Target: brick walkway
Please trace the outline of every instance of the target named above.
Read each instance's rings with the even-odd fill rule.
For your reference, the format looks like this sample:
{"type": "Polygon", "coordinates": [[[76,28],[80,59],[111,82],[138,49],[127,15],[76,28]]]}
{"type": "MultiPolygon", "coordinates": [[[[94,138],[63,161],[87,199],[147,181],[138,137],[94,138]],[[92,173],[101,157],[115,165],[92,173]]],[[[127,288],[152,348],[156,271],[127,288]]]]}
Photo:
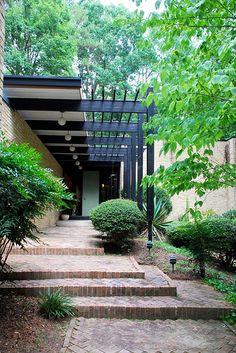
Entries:
{"type": "Polygon", "coordinates": [[[105,319],[90,319],[78,318],[71,321],[63,347],[60,353],[171,353],[231,353],[236,352],[236,337],[221,321],[204,321],[180,320],[174,321],[168,320],[162,321],[158,320],[152,321],[109,320],[105,319]]]}
{"type": "Polygon", "coordinates": [[[12,267],[11,277],[15,282],[4,282],[0,288],[1,292],[13,291],[19,294],[36,296],[50,289],[53,291],[60,287],[63,292],[73,296],[73,300],[79,319],[72,319],[63,348],[60,353],[187,353],[225,353],[236,352],[235,336],[219,321],[192,321],[188,319],[215,319],[231,310],[231,306],[223,301],[223,295],[212,288],[197,281],[172,281],[154,266],[139,266],[134,259],[128,256],[105,255],[97,232],[91,227],[91,223],[87,221],[72,221],[70,222],[59,222],[57,227],[48,228],[43,235],[41,244],[30,243],[27,247],[28,252],[24,253],[17,247],[9,258],[9,263],[12,267]],[[119,319],[142,319],[142,321],[121,320],[119,319]]]}

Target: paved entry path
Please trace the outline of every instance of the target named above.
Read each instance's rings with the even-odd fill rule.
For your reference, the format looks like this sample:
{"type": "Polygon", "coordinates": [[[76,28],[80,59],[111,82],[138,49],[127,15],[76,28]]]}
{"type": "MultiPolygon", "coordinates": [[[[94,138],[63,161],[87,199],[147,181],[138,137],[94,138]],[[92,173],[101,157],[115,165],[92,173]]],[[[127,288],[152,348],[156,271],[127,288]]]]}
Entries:
{"type": "Polygon", "coordinates": [[[223,314],[227,314],[231,309],[230,305],[224,302],[221,294],[213,289],[196,281],[172,281],[155,267],[138,265],[134,258],[127,256],[105,255],[102,243],[98,233],[93,228],[89,221],[73,221],[65,222],[59,221],[57,227],[52,227],[45,230],[41,238],[42,242],[28,244],[26,252],[16,247],[13,251],[8,262],[12,269],[10,276],[13,281],[3,283],[0,289],[2,293],[7,292],[32,296],[36,296],[49,290],[54,291],[59,288],[65,293],[71,295],[78,317],[71,320],[63,347],[59,353],[231,353],[236,352],[236,337],[222,321],[210,320],[218,318],[223,314]]]}
{"type": "Polygon", "coordinates": [[[148,320],[143,321],[95,319],[76,318],[71,321],[63,347],[60,353],[231,353],[236,352],[236,338],[223,322],[211,320],[207,321],[200,320],[196,321],[190,320],[167,320],[163,321],[159,320],[152,321],[148,320]]]}

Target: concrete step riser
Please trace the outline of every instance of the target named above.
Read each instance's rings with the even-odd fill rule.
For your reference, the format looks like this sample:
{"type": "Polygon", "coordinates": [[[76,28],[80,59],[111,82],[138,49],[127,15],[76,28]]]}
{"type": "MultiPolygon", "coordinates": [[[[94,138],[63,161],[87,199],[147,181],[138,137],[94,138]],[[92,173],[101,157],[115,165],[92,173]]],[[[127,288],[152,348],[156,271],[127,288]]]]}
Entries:
{"type": "Polygon", "coordinates": [[[113,278],[134,278],[145,279],[145,273],[140,271],[140,272],[120,272],[86,271],[82,271],[60,272],[59,271],[53,272],[45,272],[39,271],[41,272],[12,272],[5,275],[3,279],[12,281],[17,280],[34,280],[53,279],[76,278],[100,279],[113,278]]]}
{"type": "Polygon", "coordinates": [[[27,248],[26,250],[20,249],[13,249],[11,253],[13,255],[104,255],[104,249],[102,248],[87,249],[79,248],[64,248],[66,249],[60,248],[27,248]]]}
{"type": "Polygon", "coordinates": [[[192,307],[157,307],[159,308],[151,307],[119,307],[99,306],[101,307],[93,306],[77,306],[76,311],[77,315],[82,317],[89,318],[98,318],[121,319],[141,319],[154,320],[159,319],[164,320],[168,319],[172,320],[183,319],[190,320],[188,319],[197,320],[215,320],[219,319],[223,316],[227,315],[233,310],[228,308],[219,308],[215,307],[210,308],[192,307]]]}
{"type": "Polygon", "coordinates": [[[175,296],[177,295],[175,287],[161,287],[157,288],[149,287],[111,287],[93,286],[75,287],[71,286],[59,287],[49,287],[20,287],[2,288],[0,293],[6,293],[13,292],[18,295],[33,296],[39,296],[48,293],[49,289],[51,293],[61,287],[62,293],[72,296],[85,297],[100,297],[123,296],[175,296]]]}

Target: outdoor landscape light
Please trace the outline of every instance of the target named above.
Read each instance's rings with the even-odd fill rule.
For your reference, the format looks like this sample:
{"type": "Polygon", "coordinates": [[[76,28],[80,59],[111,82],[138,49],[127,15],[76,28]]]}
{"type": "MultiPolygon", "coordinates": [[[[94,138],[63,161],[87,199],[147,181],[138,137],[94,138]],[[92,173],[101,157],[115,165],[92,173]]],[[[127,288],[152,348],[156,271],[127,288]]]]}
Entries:
{"type": "Polygon", "coordinates": [[[65,139],[66,141],[70,141],[72,137],[69,132],[68,130],[68,132],[65,136],[65,139]]]}
{"type": "Polygon", "coordinates": [[[72,144],[69,148],[70,151],[73,152],[75,151],[75,146],[73,145],[72,144]]]}
{"type": "Polygon", "coordinates": [[[151,248],[152,250],[153,244],[152,240],[148,240],[146,245],[150,253],[151,248]]]}
{"type": "Polygon", "coordinates": [[[172,272],[174,272],[174,267],[177,261],[176,259],[176,255],[171,255],[170,258],[170,263],[172,266],[172,272]]]}
{"type": "Polygon", "coordinates": [[[75,154],[71,157],[75,160],[78,159],[78,155],[75,154]]]}
{"type": "Polygon", "coordinates": [[[64,126],[66,123],[66,121],[63,115],[63,112],[61,112],[61,116],[58,120],[58,124],[61,126],[64,126]]]}
{"type": "Polygon", "coordinates": [[[76,161],[75,163],[78,167],[80,165],[80,161],[76,161]]]}

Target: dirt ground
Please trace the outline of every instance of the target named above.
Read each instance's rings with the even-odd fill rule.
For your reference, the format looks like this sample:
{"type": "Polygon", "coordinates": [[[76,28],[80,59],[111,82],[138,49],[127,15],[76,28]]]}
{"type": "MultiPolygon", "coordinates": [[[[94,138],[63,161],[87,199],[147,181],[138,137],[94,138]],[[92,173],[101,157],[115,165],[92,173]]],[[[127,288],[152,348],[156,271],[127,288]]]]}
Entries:
{"type": "Polygon", "coordinates": [[[56,321],[48,320],[39,315],[38,310],[38,300],[34,298],[18,296],[0,296],[0,353],[58,353],[62,347],[68,323],[68,320],[56,321]]]}
{"type": "MultiPolygon", "coordinates": [[[[17,296],[12,296],[0,296],[0,353],[58,353],[63,343],[67,328],[70,319],[66,320],[56,321],[48,320],[39,315],[38,310],[38,299],[36,298],[17,296]]],[[[169,262],[169,255],[165,250],[157,248],[153,249],[149,255],[145,242],[137,239],[131,255],[135,257],[138,263],[149,265],[156,265],[164,272],[174,279],[197,279],[192,269],[185,273],[177,270],[172,274],[169,262]]],[[[183,256],[177,255],[177,261],[186,260],[183,256]]]]}

